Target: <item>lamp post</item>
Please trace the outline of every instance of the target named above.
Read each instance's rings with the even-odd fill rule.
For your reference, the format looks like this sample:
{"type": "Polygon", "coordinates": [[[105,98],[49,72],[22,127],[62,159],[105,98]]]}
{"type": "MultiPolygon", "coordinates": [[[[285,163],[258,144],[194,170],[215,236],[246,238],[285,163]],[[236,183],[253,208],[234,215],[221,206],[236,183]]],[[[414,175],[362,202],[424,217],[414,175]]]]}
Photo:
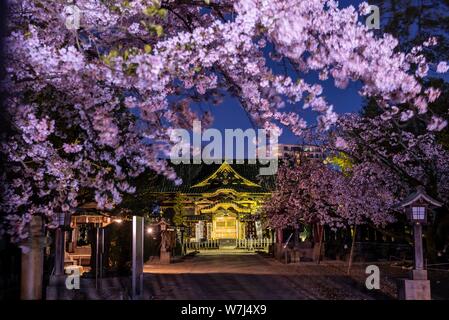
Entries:
{"type": "Polygon", "coordinates": [[[422,226],[428,223],[428,212],[430,208],[442,206],[442,203],[431,197],[425,192],[424,188],[420,186],[415,193],[412,194],[403,201],[400,206],[406,211],[407,217],[413,226],[414,246],[414,267],[411,273],[411,279],[402,279],[400,288],[399,289],[399,298],[407,300],[431,300],[430,286],[430,282],[427,278],[427,271],[424,266],[423,244],[422,237],[422,226]]]}

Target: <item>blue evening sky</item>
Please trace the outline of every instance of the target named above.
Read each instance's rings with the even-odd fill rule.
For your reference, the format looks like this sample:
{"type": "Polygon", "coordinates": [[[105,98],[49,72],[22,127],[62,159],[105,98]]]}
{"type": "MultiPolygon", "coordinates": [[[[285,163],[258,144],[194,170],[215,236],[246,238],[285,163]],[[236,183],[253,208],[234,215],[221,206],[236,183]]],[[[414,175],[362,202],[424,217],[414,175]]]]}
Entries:
{"type": "MultiPolygon", "coordinates": [[[[335,88],[332,78],[324,82],[319,80],[315,71],[308,74],[304,74],[298,75],[309,83],[318,83],[322,85],[323,89],[323,96],[328,102],[334,106],[334,110],[339,114],[360,111],[364,103],[363,97],[359,96],[358,91],[361,86],[360,82],[350,82],[348,86],[344,89],[335,88]]],[[[240,104],[237,97],[233,97],[228,94],[220,105],[208,105],[204,103],[192,106],[195,109],[210,110],[215,118],[212,127],[219,130],[224,134],[224,129],[247,129],[252,127],[250,120],[240,104]]],[[[302,102],[295,105],[287,105],[283,111],[295,111],[305,118],[308,123],[312,124],[316,123],[316,119],[317,113],[307,110],[302,110],[302,102]]],[[[283,133],[279,140],[280,143],[292,144],[301,142],[299,138],[289,131],[287,128],[283,127],[283,133]]],[[[268,66],[276,73],[284,74],[286,69],[283,64],[271,61],[268,56],[270,49],[270,45],[268,45],[265,51],[268,66]]],[[[365,0],[339,0],[339,7],[344,8],[352,5],[356,7],[365,0]]],[[[299,77],[287,65],[287,74],[295,80],[299,77]]],[[[449,73],[442,76],[447,82],[449,80],[449,73]]],[[[382,33],[382,11],[380,12],[381,24],[381,30],[378,31],[382,33]]],[[[440,76],[430,70],[429,75],[434,76],[440,76]]],[[[362,20],[367,17],[361,17],[362,20]]]]}
{"type": "MultiPolygon", "coordinates": [[[[339,113],[356,112],[360,110],[363,100],[358,94],[358,89],[361,87],[359,83],[351,82],[346,89],[339,89],[334,86],[332,78],[324,82],[317,79],[317,75],[313,73],[304,76],[305,80],[310,83],[320,83],[323,87],[323,95],[330,104],[334,105],[334,110],[339,113]]],[[[204,108],[210,109],[214,117],[214,122],[212,127],[218,129],[223,133],[225,129],[233,129],[240,128],[244,130],[252,127],[247,114],[242,108],[237,98],[229,96],[227,96],[221,105],[215,106],[201,106],[204,108]]],[[[284,127],[283,133],[279,140],[280,143],[299,143],[298,138],[284,127]]],[[[363,0],[339,0],[340,8],[352,5],[357,6],[363,0]]],[[[314,123],[316,118],[316,113],[300,111],[309,123],[314,123]]],[[[267,63],[275,72],[284,73],[284,67],[274,63],[267,63]]],[[[302,110],[301,104],[294,106],[287,106],[285,110],[302,110]]],[[[288,70],[288,74],[295,79],[294,73],[288,70]]]]}

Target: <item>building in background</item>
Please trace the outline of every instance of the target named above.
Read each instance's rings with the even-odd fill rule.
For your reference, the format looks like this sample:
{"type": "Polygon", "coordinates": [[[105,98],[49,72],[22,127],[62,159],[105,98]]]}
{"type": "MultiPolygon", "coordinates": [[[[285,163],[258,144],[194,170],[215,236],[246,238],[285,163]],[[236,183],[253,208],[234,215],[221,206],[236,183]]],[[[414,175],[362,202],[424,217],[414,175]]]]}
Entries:
{"type": "Polygon", "coordinates": [[[179,224],[185,225],[186,229],[185,239],[192,242],[199,242],[209,240],[217,240],[223,244],[235,245],[235,240],[244,239],[259,239],[269,237],[268,232],[262,226],[259,211],[264,202],[270,195],[274,187],[275,176],[259,176],[260,164],[245,163],[241,164],[231,164],[225,161],[221,164],[181,164],[173,166],[177,174],[184,181],[179,187],[163,177],[158,183],[158,187],[151,196],[160,198],[160,204],[163,214],[179,224]]]}
{"type": "Polygon", "coordinates": [[[287,158],[298,159],[302,157],[313,159],[324,159],[324,152],[322,147],[309,145],[287,144],[278,144],[275,151],[279,159],[283,159],[287,158]]]}
{"type": "MultiPolygon", "coordinates": [[[[146,207],[145,202],[156,202],[158,207],[156,215],[162,216],[177,226],[184,226],[184,241],[191,242],[217,241],[221,247],[235,246],[239,240],[256,239],[268,239],[272,236],[264,224],[260,215],[260,210],[264,203],[270,196],[275,187],[276,175],[259,175],[262,166],[259,162],[251,163],[245,160],[234,163],[224,162],[220,164],[184,164],[172,165],[178,177],[182,179],[182,184],[176,185],[170,180],[163,176],[154,176],[150,179],[143,178],[137,188],[137,193],[133,195],[132,208],[138,207],[146,207]]],[[[91,254],[90,242],[88,238],[88,232],[95,225],[108,226],[113,220],[115,215],[104,212],[96,212],[94,202],[91,208],[85,208],[72,217],[71,225],[72,229],[67,239],[69,243],[68,249],[71,259],[79,260],[79,264],[87,264],[91,254]]],[[[314,146],[279,144],[275,150],[280,162],[286,159],[299,159],[305,157],[312,159],[323,159],[324,155],[321,148],[314,146]]],[[[131,208],[129,214],[136,213],[131,208]]]]}

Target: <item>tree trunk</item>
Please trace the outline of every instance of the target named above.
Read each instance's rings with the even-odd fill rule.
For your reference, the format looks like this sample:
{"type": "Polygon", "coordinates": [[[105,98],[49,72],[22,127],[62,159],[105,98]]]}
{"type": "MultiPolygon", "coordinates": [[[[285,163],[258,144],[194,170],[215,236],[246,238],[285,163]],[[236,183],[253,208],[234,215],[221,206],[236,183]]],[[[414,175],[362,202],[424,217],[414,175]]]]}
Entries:
{"type": "Polygon", "coordinates": [[[91,252],[90,263],[91,272],[94,276],[96,274],[97,270],[96,265],[97,267],[97,252],[96,233],[96,229],[95,225],[90,225],[88,231],[88,240],[90,244],[91,248],[91,252]]]}
{"type": "Polygon", "coordinates": [[[355,242],[356,238],[357,226],[354,226],[354,231],[352,239],[352,243],[350,253],[350,257],[349,257],[347,273],[348,275],[350,274],[350,270],[352,266],[354,252],[355,242]]]}
{"type": "Polygon", "coordinates": [[[282,244],[283,242],[283,230],[279,228],[277,230],[276,228],[277,243],[278,243],[282,244]]]}
{"type": "Polygon", "coordinates": [[[294,246],[297,247],[298,247],[299,243],[299,240],[300,232],[299,228],[295,228],[294,235],[294,246]]]}
{"type": "Polygon", "coordinates": [[[324,231],[324,226],[320,225],[319,226],[319,235],[320,239],[319,242],[319,246],[318,255],[317,264],[320,264],[321,260],[322,250],[323,243],[324,231]]]}

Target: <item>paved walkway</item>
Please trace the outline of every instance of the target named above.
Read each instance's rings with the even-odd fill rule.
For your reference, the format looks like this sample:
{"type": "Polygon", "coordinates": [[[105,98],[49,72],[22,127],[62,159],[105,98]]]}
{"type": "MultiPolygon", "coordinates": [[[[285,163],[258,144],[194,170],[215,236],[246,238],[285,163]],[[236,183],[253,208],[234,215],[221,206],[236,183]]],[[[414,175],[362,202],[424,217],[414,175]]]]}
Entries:
{"type": "Polygon", "coordinates": [[[323,264],[285,265],[271,258],[256,254],[212,255],[198,255],[170,265],[153,265],[145,266],[145,288],[150,299],[221,299],[229,300],[237,299],[374,299],[372,293],[365,289],[353,279],[345,275],[341,268],[335,266],[323,264]]]}

